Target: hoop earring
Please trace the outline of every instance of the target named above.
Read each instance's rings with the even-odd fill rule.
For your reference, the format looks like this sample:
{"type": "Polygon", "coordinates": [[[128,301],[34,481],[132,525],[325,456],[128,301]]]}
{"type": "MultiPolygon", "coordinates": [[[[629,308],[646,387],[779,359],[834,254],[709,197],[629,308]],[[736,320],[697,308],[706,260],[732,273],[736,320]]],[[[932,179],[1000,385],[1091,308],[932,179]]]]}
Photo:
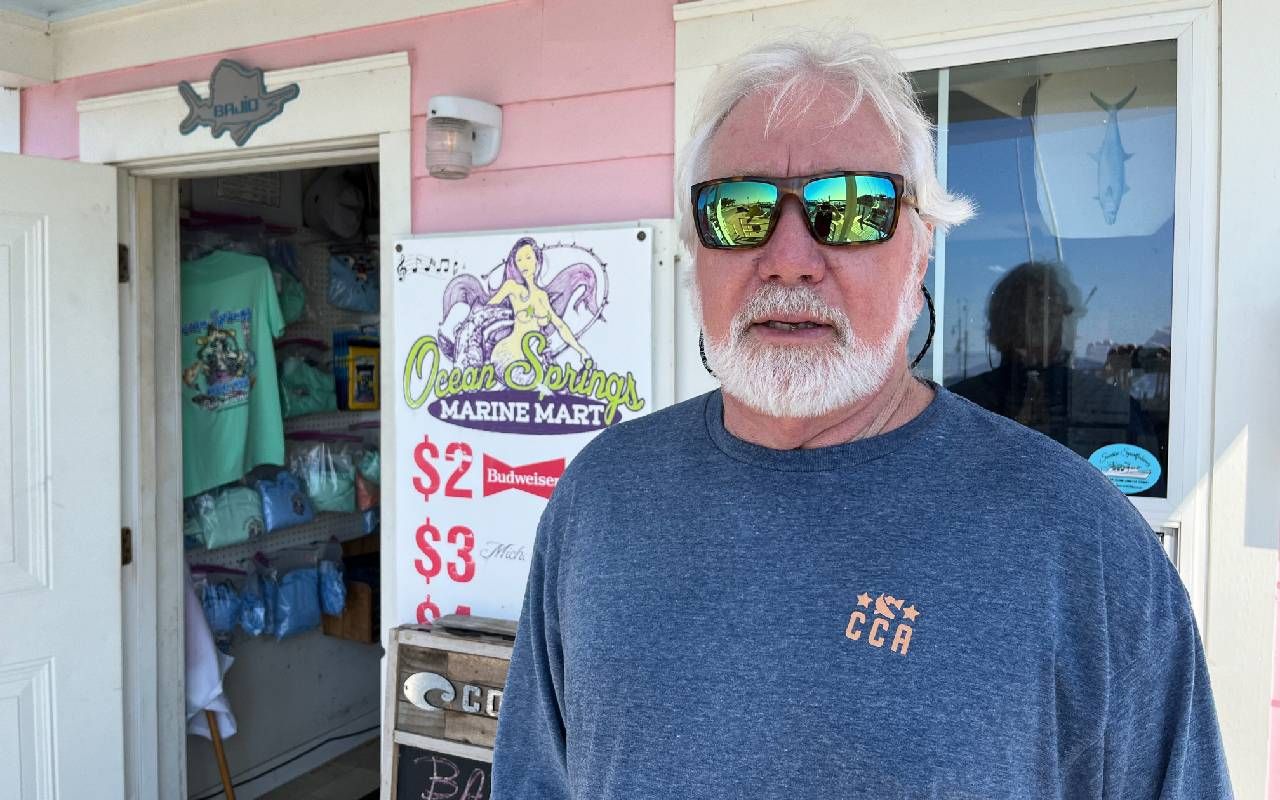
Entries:
{"type": "Polygon", "coordinates": [[[922,284],[921,289],[925,297],[929,313],[929,330],[926,342],[922,348],[911,363],[909,369],[914,369],[923,358],[930,347],[935,333],[936,319],[934,304],[931,295],[926,286],[922,284]]]}
{"type": "Polygon", "coordinates": [[[711,376],[715,377],[715,374],[710,365],[706,353],[704,343],[704,336],[702,331],[700,329],[699,336],[699,351],[702,363],[705,369],[711,376]]]}

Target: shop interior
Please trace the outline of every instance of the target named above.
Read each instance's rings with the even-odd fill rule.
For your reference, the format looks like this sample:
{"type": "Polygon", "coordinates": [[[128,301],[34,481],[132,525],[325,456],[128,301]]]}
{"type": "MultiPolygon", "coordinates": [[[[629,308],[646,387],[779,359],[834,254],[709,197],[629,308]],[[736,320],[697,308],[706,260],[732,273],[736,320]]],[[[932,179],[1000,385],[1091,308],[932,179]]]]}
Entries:
{"type": "Polygon", "coordinates": [[[379,224],[377,163],[180,180],[181,395],[186,613],[187,797],[224,799],[228,780],[236,797],[355,799],[377,796],[380,698],[379,576],[379,224]]]}

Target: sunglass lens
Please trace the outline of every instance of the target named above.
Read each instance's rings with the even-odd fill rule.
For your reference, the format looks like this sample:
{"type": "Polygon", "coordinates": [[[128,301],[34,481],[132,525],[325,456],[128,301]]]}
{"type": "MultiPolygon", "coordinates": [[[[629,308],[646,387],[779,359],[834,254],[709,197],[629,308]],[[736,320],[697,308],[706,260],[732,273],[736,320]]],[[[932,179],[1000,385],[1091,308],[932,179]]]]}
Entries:
{"type": "Polygon", "coordinates": [[[886,177],[861,175],[826,177],[809,183],[803,189],[804,203],[812,229],[819,240],[832,244],[878,242],[887,239],[892,231],[897,203],[897,190],[892,181],[886,177]]]}
{"type": "Polygon", "coordinates": [[[752,181],[726,181],[705,186],[697,193],[696,208],[700,231],[705,244],[712,247],[749,247],[759,245],[767,237],[779,191],[773,185],[752,181]]]}

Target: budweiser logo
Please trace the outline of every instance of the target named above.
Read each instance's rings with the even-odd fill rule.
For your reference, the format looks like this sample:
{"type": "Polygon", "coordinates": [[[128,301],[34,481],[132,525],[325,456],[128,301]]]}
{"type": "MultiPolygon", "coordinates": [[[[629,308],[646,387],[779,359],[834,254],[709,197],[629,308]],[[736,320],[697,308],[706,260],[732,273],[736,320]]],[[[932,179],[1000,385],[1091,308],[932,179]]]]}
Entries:
{"type": "Polygon", "coordinates": [[[549,499],[565,468],[565,462],[563,458],[514,467],[506,464],[486,454],[483,461],[483,493],[485,497],[511,489],[518,490],[549,499]]]}

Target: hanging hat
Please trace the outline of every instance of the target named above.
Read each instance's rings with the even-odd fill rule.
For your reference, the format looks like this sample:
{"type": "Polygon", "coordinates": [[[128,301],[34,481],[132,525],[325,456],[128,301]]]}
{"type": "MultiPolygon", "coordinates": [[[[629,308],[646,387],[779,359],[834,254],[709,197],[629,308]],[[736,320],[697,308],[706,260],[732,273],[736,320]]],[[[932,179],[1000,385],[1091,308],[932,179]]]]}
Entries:
{"type": "Polygon", "coordinates": [[[360,232],[365,213],[366,201],[363,190],[348,177],[348,167],[331,167],[323,170],[307,189],[303,203],[304,220],[308,228],[328,233],[338,239],[350,239],[360,232]]]}

